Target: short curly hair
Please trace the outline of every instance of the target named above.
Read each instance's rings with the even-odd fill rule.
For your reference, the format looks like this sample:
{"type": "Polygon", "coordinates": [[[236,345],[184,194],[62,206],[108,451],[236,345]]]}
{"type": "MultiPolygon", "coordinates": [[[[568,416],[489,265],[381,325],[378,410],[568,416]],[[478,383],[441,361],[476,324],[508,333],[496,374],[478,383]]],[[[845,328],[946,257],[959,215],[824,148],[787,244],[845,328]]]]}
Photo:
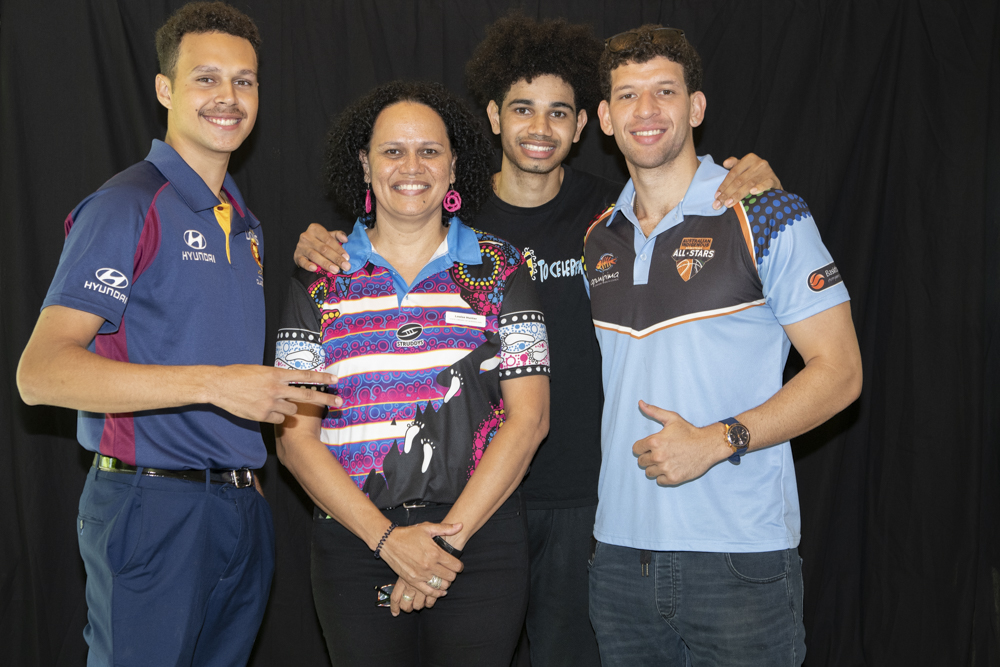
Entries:
{"type": "Polygon", "coordinates": [[[536,21],[518,13],[512,13],[499,19],[487,28],[486,36],[476,49],[466,67],[468,86],[475,100],[484,107],[492,100],[501,106],[512,85],[522,80],[530,82],[536,77],[546,75],[557,76],[570,85],[574,92],[576,111],[595,108],[600,98],[599,81],[597,65],[604,45],[593,34],[590,26],[583,24],[569,24],[564,19],[536,21]]]}
{"type": "Polygon", "coordinates": [[[615,36],[607,41],[626,35],[634,35],[633,41],[625,47],[613,51],[606,46],[601,56],[599,67],[602,99],[610,101],[611,85],[611,72],[620,66],[630,63],[642,64],[658,56],[662,56],[682,66],[688,95],[701,90],[703,74],[701,59],[697,52],[682,34],[660,40],[655,38],[654,32],[664,27],[656,24],[646,24],[637,28],[615,36]]]}
{"type": "MultiPolygon", "coordinates": [[[[400,102],[413,102],[427,105],[440,116],[446,126],[451,150],[456,159],[454,189],[460,193],[463,202],[458,213],[463,221],[469,222],[492,194],[493,150],[482,123],[466,104],[437,83],[395,81],[381,85],[343,111],[335,121],[329,134],[326,155],[326,182],[328,190],[340,205],[370,228],[375,223],[375,210],[367,214],[364,209],[367,189],[359,156],[361,151],[368,152],[373,128],[379,115],[385,108],[400,102]]],[[[443,218],[446,225],[453,214],[447,213],[443,218]]]]}
{"type": "Polygon", "coordinates": [[[190,2],[179,9],[156,31],[155,40],[161,74],[173,80],[179,53],[180,44],[185,34],[194,33],[220,32],[245,39],[250,42],[259,61],[259,50],[261,39],[258,29],[253,20],[238,10],[222,2],[190,2]]]}

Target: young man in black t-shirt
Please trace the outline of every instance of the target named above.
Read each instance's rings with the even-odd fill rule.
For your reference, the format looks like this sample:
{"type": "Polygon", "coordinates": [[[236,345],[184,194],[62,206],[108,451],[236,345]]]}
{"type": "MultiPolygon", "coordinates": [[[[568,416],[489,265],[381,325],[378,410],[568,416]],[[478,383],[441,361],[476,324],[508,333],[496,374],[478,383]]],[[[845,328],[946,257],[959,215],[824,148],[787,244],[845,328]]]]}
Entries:
{"type": "MultiPolygon", "coordinates": [[[[527,623],[531,661],[536,667],[601,665],[588,613],[588,560],[597,503],[597,485],[600,466],[600,417],[603,403],[600,353],[593,330],[589,299],[584,288],[581,262],[584,233],[592,220],[616,201],[623,185],[566,166],[562,164],[600,98],[597,64],[604,46],[586,26],[557,21],[539,22],[513,14],[492,24],[469,62],[467,72],[471,93],[486,108],[493,132],[499,136],[503,153],[501,170],[494,176],[494,196],[473,220],[473,226],[510,241],[527,256],[546,319],[552,363],[550,433],[537,452],[522,488],[530,530],[531,584],[527,623]]],[[[340,245],[347,237],[314,224],[300,238],[294,258],[301,267],[315,271],[317,263],[335,273],[350,264],[340,245]]],[[[752,155],[738,162],[732,157],[726,162],[733,170],[720,189],[717,206],[729,205],[751,192],[781,186],[765,162],[752,155]]]]}

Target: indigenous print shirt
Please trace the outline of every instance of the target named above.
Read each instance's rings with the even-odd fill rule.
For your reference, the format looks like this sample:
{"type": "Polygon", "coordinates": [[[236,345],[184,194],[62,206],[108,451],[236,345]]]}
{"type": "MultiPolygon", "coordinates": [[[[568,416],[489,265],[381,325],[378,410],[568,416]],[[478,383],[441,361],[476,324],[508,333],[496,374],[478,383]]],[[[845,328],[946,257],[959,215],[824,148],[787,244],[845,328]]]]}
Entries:
{"type": "Polygon", "coordinates": [[[500,382],[550,372],[546,325],[522,255],[510,244],[494,236],[471,229],[453,217],[445,241],[410,286],[370,244],[365,227],[357,222],[345,248],[351,258],[352,272],[339,275],[295,271],[279,326],[275,365],[284,368],[323,370],[338,375],[339,384],[329,388],[345,400],[341,409],[329,409],[322,422],[321,438],[361,490],[379,507],[393,507],[409,501],[452,503],[458,498],[505,418],[500,382]]]}

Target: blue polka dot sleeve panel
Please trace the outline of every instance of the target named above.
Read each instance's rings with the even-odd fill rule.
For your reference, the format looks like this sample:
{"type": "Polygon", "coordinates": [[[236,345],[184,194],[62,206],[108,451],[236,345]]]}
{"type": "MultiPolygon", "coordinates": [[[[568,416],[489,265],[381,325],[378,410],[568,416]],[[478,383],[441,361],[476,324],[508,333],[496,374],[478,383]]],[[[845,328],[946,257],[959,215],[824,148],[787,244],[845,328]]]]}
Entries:
{"type": "Polygon", "coordinates": [[[796,222],[811,214],[807,204],[797,195],[780,190],[773,189],[757,195],[751,195],[742,200],[753,237],[754,255],[759,266],[769,252],[771,241],[796,222]]]}

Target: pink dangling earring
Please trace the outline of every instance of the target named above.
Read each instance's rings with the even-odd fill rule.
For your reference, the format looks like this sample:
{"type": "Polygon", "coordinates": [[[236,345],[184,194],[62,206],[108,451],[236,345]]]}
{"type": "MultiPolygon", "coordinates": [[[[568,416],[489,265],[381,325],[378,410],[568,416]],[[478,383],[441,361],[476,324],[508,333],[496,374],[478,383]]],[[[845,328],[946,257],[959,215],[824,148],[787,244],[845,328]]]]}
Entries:
{"type": "Polygon", "coordinates": [[[450,213],[453,213],[457,211],[461,208],[461,198],[458,192],[451,188],[446,194],[443,201],[443,208],[450,213]]]}
{"type": "Polygon", "coordinates": [[[369,185],[366,192],[365,205],[365,210],[366,214],[371,213],[372,208],[371,201],[371,190],[369,185]]]}

